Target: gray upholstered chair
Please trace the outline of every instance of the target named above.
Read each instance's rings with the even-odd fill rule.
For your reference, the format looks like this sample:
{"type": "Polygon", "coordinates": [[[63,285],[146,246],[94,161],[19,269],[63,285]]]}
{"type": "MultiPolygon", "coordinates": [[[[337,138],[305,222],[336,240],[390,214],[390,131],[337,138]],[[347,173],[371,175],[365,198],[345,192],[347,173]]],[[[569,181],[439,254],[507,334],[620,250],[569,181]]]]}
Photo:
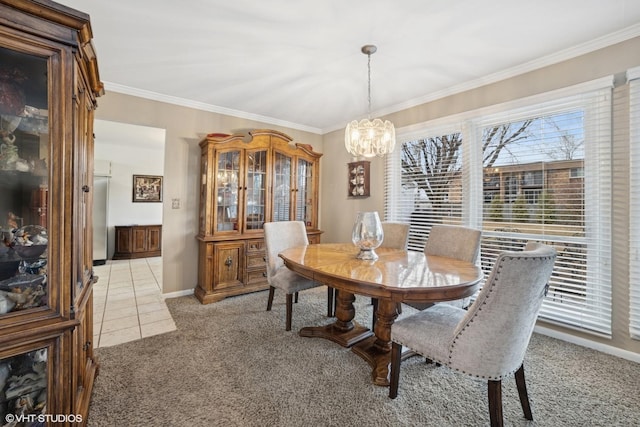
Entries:
{"type": "MultiPolygon", "coordinates": [[[[385,247],[390,248],[407,250],[410,226],[410,224],[406,223],[389,221],[381,222],[384,236],[383,241],[380,247],[385,247]]],[[[373,307],[372,325],[371,329],[374,330],[376,319],[376,313],[378,302],[377,298],[371,298],[371,303],[373,307]]],[[[402,310],[401,303],[398,303],[397,307],[400,314],[402,310]]]]}
{"type": "MultiPolygon", "coordinates": [[[[434,255],[452,258],[474,263],[476,262],[480,253],[481,231],[476,229],[463,226],[453,225],[434,225],[431,229],[424,250],[425,255],[434,255]]],[[[462,308],[467,308],[472,300],[468,297],[460,300],[452,301],[446,303],[462,308]]]]}
{"type": "Polygon", "coordinates": [[[380,247],[384,247],[407,250],[408,241],[410,225],[408,223],[388,221],[381,222],[384,236],[383,241],[380,247]]]}
{"type": "MultiPolygon", "coordinates": [[[[266,248],[267,272],[267,278],[270,286],[267,307],[267,311],[271,311],[275,290],[276,288],[284,291],[286,295],[286,330],[291,331],[293,298],[299,291],[323,285],[303,277],[288,269],[278,254],[284,250],[292,247],[309,245],[305,224],[300,221],[282,221],[264,223],[264,236],[266,248]]],[[[329,300],[328,304],[333,303],[329,300]]]]}
{"type": "Polygon", "coordinates": [[[473,228],[455,225],[433,225],[431,229],[423,252],[428,255],[435,255],[458,259],[473,263],[477,261],[480,250],[481,231],[473,228]]]}
{"type": "Polygon", "coordinates": [[[392,399],[397,396],[401,361],[402,346],[405,346],[418,353],[441,364],[479,379],[488,381],[488,401],[491,426],[502,426],[502,411],[501,380],[514,373],[518,391],[525,418],[533,419],[526,389],[523,361],[535,324],[538,313],[547,289],[556,256],[555,248],[539,243],[528,242],[524,251],[505,251],[499,255],[488,279],[473,304],[466,310],[443,303],[395,322],[391,328],[392,352],[391,359],[391,377],[389,395],[392,399]]]}

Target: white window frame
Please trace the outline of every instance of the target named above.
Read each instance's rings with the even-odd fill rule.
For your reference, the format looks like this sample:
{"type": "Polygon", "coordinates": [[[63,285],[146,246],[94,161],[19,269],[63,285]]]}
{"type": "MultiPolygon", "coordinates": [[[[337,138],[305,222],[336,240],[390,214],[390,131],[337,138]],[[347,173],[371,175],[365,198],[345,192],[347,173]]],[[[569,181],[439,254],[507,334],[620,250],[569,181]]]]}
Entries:
{"type": "Polygon", "coordinates": [[[629,143],[630,165],[629,216],[629,324],[629,334],[632,339],[640,340],[640,66],[627,71],[627,80],[629,84],[629,143]]]}
{"type": "MultiPolygon", "coordinates": [[[[397,130],[399,144],[419,138],[431,137],[461,131],[463,138],[463,223],[471,227],[482,228],[483,196],[482,180],[483,176],[481,144],[483,126],[561,111],[568,106],[574,105],[585,109],[585,124],[589,124],[592,112],[603,117],[596,128],[585,125],[585,241],[587,245],[587,289],[589,304],[594,313],[566,313],[560,308],[544,304],[540,314],[541,319],[567,327],[606,337],[611,336],[611,161],[611,90],[613,86],[613,75],[556,91],[464,113],[434,121],[426,122],[397,130]]],[[[400,150],[396,148],[393,155],[387,157],[385,183],[385,217],[390,220],[404,220],[401,214],[394,210],[394,196],[400,185],[400,150]]],[[[554,236],[532,235],[533,240],[547,238],[552,241],[554,236]]]]}

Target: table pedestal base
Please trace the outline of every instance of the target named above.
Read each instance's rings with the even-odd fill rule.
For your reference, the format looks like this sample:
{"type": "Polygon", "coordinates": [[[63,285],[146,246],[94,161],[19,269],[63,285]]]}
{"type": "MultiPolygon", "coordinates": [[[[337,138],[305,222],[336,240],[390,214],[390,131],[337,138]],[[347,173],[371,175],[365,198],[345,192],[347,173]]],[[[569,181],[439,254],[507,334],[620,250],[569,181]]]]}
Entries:
{"type": "Polygon", "coordinates": [[[346,331],[341,329],[334,323],[325,326],[315,327],[304,327],[299,331],[299,335],[303,337],[318,337],[328,339],[344,347],[349,347],[373,335],[373,333],[368,329],[354,322],[354,327],[351,329],[346,331]]]}
{"type": "Polygon", "coordinates": [[[390,354],[388,351],[379,349],[375,344],[377,338],[373,336],[355,345],[351,350],[356,354],[364,359],[372,368],[372,380],[375,385],[382,386],[389,386],[390,354]]]}
{"type": "Polygon", "coordinates": [[[356,343],[373,335],[373,332],[354,321],[355,311],[353,304],[355,300],[355,296],[351,293],[341,291],[336,294],[336,321],[330,325],[315,327],[304,327],[299,331],[299,335],[303,337],[318,337],[328,339],[335,342],[344,347],[350,347],[356,343]]]}
{"type": "MultiPolygon", "coordinates": [[[[372,380],[375,385],[386,387],[390,386],[390,373],[391,353],[386,349],[382,349],[376,344],[377,338],[374,336],[355,344],[350,350],[365,360],[372,367],[372,380]]],[[[401,355],[401,361],[418,354],[413,351],[403,347],[403,351],[401,355]]]]}

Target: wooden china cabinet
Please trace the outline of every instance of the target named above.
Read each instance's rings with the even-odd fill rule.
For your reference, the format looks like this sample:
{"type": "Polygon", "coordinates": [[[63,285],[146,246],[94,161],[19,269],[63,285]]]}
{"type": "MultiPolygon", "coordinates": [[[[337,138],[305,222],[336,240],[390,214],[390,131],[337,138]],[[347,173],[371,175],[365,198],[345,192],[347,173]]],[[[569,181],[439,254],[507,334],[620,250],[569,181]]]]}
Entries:
{"type": "Polygon", "coordinates": [[[92,243],[93,121],[96,98],[104,92],[99,76],[88,15],[47,0],[0,0],[0,424],[11,426],[85,424],[97,365],[93,352],[92,286],[95,280],[92,267],[92,243]]]}
{"type": "Polygon", "coordinates": [[[204,304],[214,302],[229,296],[267,289],[263,226],[264,222],[296,220],[305,222],[310,242],[319,242],[321,232],[318,228],[318,206],[319,162],[321,154],[313,151],[311,146],[298,143],[294,144],[289,136],[273,130],[255,130],[246,135],[209,134],[201,143],[201,183],[200,187],[198,284],[195,290],[196,297],[204,304]]]}

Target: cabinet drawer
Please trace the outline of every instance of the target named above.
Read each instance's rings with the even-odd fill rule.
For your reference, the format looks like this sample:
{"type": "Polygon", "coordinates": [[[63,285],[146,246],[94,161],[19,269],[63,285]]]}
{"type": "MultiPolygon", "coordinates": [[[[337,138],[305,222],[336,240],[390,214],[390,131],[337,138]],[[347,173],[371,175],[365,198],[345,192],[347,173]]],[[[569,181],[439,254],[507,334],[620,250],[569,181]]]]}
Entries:
{"type": "Polygon", "coordinates": [[[266,262],[264,258],[264,254],[252,254],[247,256],[247,268],[257,268],[261,267],[266,268],[266,262]]]}
{"type": "Polygon", "coordinates": [[[255,270],[249,271],[247,273],[247,284],[267,283],[266,271],[266,267],[262,269],[255,270]]]}
{"type": "Polygon", "coordinates": [[[247,243],[247,251],[248,253],[255,252],[263,252],[265,247],[264,239],[254,239],[252,240],[248,240],[247,243]]]}

